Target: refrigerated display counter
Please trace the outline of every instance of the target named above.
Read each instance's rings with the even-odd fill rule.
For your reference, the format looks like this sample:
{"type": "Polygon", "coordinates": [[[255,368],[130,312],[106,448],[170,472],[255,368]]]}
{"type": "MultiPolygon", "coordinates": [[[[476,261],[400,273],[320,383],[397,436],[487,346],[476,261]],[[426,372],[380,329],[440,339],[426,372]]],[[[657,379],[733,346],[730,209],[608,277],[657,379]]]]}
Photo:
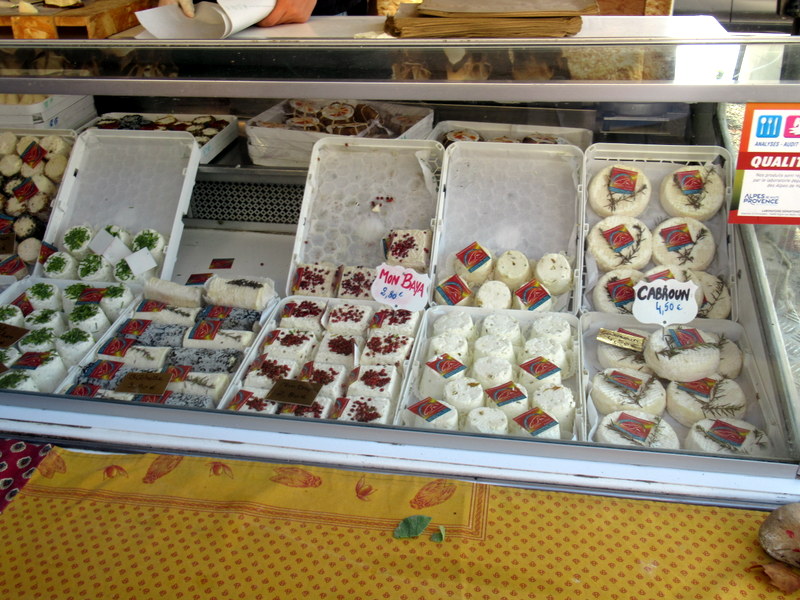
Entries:
{"type": "MultiPolygon", "coordinates": [[[[714,148],[728,174],[737,148],[732,107],[747,102],[793,102],[800,89],[800,42],[787,36],[747,36],[703,40],[655,37],[552,40],[451,40],[317,39],[231,40],[210,42],[122,40],[90,41],[3,41],[0,93],[93,94],[98,112],[231,114],[240,118],[240,137],[209,164],[200,165],[173,276],[176,282],[199,270],[209,257],[240,256],[254,275],[272,276],[280,293],[289,278],[308,169],[252,164],[242,128],[249,119],[287,98],[359,99],[422,106],[433,111],[435,122],[462,121],[589,130],[602,152],[618,147],[637,148],[644,157],[676,147],[714,148]]],[[[399,425],[377,426],[242,414],[225,410],[194,410],[54,395],[6,392],[0,394],[0,431],[7,437],[54,441],[63,445],[129,451],[152,451],[247,458],[378,471],[430,474],[517,485],[733,505],[767,507],[800,499],[798,433],[798,361],[791,338],[796,317],[790,266],[796,265],[796,234],[794,228],[719,227],[728,254],[726,272],[736,310],[722,328],[735,329],[745,342],[749,392],[778,449],[766,457],[620,447],[593,442],[589,432],[596,423],[587,415],[583,433],[565,440],[545,441],[421,429],[399,425]]],[[[574,193],[580,202],[575,224],[581,237],[590,228],[584,219],[585,161],[576,160],[574,193]]],[[[586,304],[577,299],[573,315],[583,351],[591,347],[593,331],[586,304]]],[[[577,370],[578,392],[584,400],[591,368],[584,359],[577,370]]],[[[434,228],[446,228],[448,222],[434,219],[434,228]]]]}

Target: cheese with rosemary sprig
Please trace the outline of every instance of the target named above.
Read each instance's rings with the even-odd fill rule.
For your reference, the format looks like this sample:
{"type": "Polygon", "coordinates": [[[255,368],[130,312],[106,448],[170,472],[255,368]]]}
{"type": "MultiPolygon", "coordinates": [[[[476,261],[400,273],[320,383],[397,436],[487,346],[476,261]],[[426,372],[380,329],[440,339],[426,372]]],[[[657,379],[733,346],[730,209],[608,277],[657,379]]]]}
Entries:
{"type": "Polygon", "coordinates": [[[715,374],[695,381],[677,382],[670,382],[667,388],[667,411],[676,421],[688,427],[698,421],[708,418],[744,418],[747,406],[746,398],[740,386],[733,380],[715,374]]]}
{"type": "Polygon", "coordinates": [[[649,337],[644,352],[646,364],[660,377],[673,381],[694,381],[718,372],[720,360],[719,337],[713,333],[688,327],[676,327],[653,332],[649,337]]]}
{"type": "Polygon", "coordinates": [[[608,414],[602,418],[595,432],[594,439],[600,443],[638,447],[669,449],[680,449],[680,441],[674,429],[661,417],[652,415],[642,411],[632,410],[625,410],[608,414]]]}
{"type": "Polygon", "coordinates": [[[697,220],[689,217],[674,217],[661,222],[653,231],[653,259],[656,263],[664,265],[675,265],[701,271],[706,269],[713,262],[716,252],[716,244],[711,230],[697,220]]]}
{"type": "Polygon", "coordinates": [[[691,450],[732,455],[743,455],[770,456],[772,452],[772,444],[766,433],[749,422],[733,418],[710,418],[699,421],[691,426],[684,442],[684,448],[691,450]]]}
{"type": "Polygon", "coordinates": [[[598,412],[602,414],[609,414],[613,412],[624,410],[636,410],[658,416],[662,414],[666,406],[666,392],[663,386],[655,376],[631,369],[619,368],[604,369],[594,376],[592,382],[591,397],[598,412]]]}
{"type": "Polygon", "coordinates": [[[688,217],[703,221],[712,218],[720,208],[724,202],[725,185],[719,174],[710,166],[681,166],[662,180],[660,188],[660,202],[662,207],[667,214],[674,217],[688,217]]]}
{"type": "Polygon", "coordinates": [[[639,270],[646,266],[650,261],[652,253],[652,234],[646,225],[638,219],[631,217],[610,216],[604,219],[598,223],[591,229],[587,238],[587,245],[589,253],[595,260],[599,269],[604,272],[623,267],[639,270]]]}

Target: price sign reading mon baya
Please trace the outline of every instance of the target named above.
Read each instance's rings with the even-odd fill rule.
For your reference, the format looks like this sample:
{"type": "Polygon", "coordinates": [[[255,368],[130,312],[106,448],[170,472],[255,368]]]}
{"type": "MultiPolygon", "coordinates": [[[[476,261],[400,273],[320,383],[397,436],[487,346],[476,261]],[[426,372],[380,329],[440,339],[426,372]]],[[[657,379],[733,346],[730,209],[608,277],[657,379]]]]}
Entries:
{"type": "Polygon", "coordinates": [[[746,108],[737,163],[729,221],[733,223],[800,224],[800,104],[748,104],[746,108]]]}
{"type": "Polygon", "coordinates": [[[423,310],[426,304],[431,280],[428,275],[419,273],[412,269],[382,264],[376,270],[377,275],[371,287],[372,296],[377,301],[398,308],[414,311],[423,310]]]}

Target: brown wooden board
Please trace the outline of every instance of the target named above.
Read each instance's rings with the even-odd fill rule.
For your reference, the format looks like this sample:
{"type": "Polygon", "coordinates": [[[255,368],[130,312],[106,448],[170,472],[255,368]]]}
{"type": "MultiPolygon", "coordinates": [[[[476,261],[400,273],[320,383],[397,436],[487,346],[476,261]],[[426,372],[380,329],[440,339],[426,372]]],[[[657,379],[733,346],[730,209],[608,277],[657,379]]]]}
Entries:
{"type": "Polygon", "coordinates": [[[444,17],[522,18],[573,16],[599,13],[598,5],[595,0],[494,0],[490,3],[483,0],[423,0],[418,9],[420,15],[444,17]]]}
{"type": "Polygon", "coordinates": [[[517,38],[562,37],[574,35],[580,31],[582,24],[581,17],[495,18],[474,18],[429,17],[420,15],[417,9],[418,4],[402,4],[396,15],[387,17],[384,30],[391,35],[402,38],[517,38]]]}
{"type": "Polygon", "coordinates": [[[139,24],[134,12],[154,7],[158,0],[84,0],[84,6],[77,8],[51,8],[39,3],[35,5],[40,13],[33,15],[20,15],[16,8],[0,9],[0,28],[10,28],[13,39],[56,39],[60,38],[79,39],[104,39],[116,33],[129,29],[139,24]]]}

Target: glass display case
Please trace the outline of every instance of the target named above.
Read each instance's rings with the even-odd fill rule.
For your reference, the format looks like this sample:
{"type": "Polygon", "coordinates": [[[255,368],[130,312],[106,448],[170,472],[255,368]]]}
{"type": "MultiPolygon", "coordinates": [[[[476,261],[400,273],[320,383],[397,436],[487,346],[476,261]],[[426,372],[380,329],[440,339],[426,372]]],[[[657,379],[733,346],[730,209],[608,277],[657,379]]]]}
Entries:
{"type": "MultiPolygon", "coordinates": [[[[425,40],[280,39],[201,42],[105,41],[2,41],[0,94],[93,94],[98,112],[191,113],[237,115],[242,129],[248,119],[286,98],[344,98],[421,105],[433,111],[435,122],[460,121],[573,128],[591,131],[593,144],[638,147],[643,154],[672,145],[722,148],[735,157],[741,105],[748,102],[793,102],[800,96],[800,41],[786,36],[744,36],[705,40],[672,38],[537,40],[425,40]]],[[[4,434],[80,446],[129,451],[151,450],[342,466],[355,469],[435,474],[511,484],[747,506],[769,506],[799,500],[800,430],[796,282],[798,239],[795,227],[720,226],[729,248],[735,324],[747,339],[747,366],[754,380],[750,392],[779,436],[780,451],[767,458],[621,447],[593,442],[587,436],[552,442],[394,426],[373,427],[336,422],[246,415],[224,410],[195,410],[39,394],[0,393],[0,429],[4,434]]],[[[256,250],[279,291],[284,290],[308,169],[255,165],[248,155],[243,130],[237,141],[211,163],[199,167],[182,247],[213,245],[220,257],[243,233],[256,235],[256,250]]],[[[579,394],[586,394],[590,369],[583,360],[579,368],[579,394]]],[[[592,325],[579,324],[574,332],[591,347],[592,325]]],[[[582,199],[587,182],[585,173],[576,179],[576,191],[582,199]]]]}

